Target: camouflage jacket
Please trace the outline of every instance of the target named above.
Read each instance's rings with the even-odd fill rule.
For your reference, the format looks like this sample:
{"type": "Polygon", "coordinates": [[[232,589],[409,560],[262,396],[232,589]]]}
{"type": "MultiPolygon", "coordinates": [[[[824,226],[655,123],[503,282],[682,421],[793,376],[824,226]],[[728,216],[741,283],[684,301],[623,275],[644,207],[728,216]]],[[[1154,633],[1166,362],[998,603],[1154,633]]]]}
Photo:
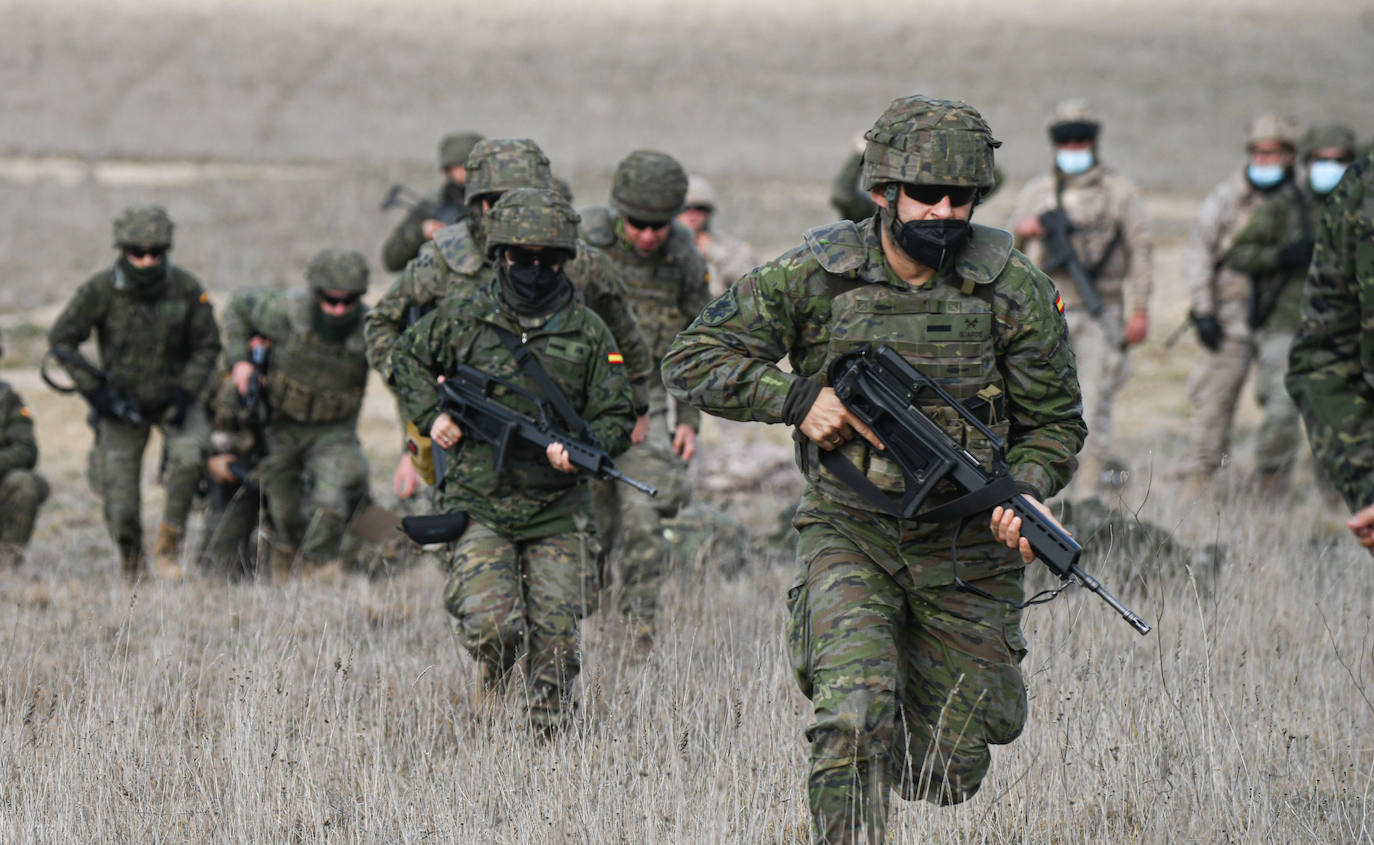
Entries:
{"type": "MultiPolygon", "coordinates": [[[[95,274],[79,288],[48,333],[51,347],[78,356],[78,348],[94,330],[97,339],[101,369],[107,372],[116,386],[146,414],[156,415],[170,406],[176,388],[198,396],[207,385],[215,368],[221,347],[219,328],[209,298],[193,275],[173,265],[163,294],[148,301],[129,291],[117,266],[95,274]]],[[[99,387],[98,377],[78,367],[66,367],[77,388],[86,393],[99,387]]]]}
{"type": "MultiPolygon", "coordinates": [[[[1096,289],[1103,301],[1110,304],[1125,304],[1128,311],[1147,311],[1152,285],[1152,236],[1139,189],[1130,179],[1100,164],[1081,174],[1063,176],[1062,202],[1065,212],[1073,226],[1069,239],[1080,264],[1089,272],[1100,266],[1096,289]]],[[[1023,188],[1011,217],[1011,228],[1025,216],[1038,216],[1057,207],[1055,173],[1047,173],[1030,180],[1023,188]]],[[[1067,269],[1062,267],[1050,275],[1071,308],[1080,304],[1079,295],[1067,269]]],[[[1019,239],[1016,244],[1036,266],[1044,266],[1047,250],[1043,238],[1019,239]]]]}
{"type": "Polygon", "coordinates": [[[426,241],[423,230],[423,222],[428,219],[443,219],[451,225],[468,216],[469,209],[466,204],[454,201],[445,188],[441,188],[436,198],[409,209],[406,215],[386,239],[382,248],[382,263],[388,272],[396,273],[404,269],[407,263],[415,258],[426,241]]]}
{"type": "Polygon", "coordinates": [[[1273,191],[1262,195],[1262,200],[1252,211],[1243,229],[1239,231],[1221,260],[1225,268],[1247,275],[1251,284],[1247,316],[1253,329],[1263,325],[1271,330],[1292,333],[1298,326],[1303,283],[1307,273],[1307,262],[1286,266],[1280,258],[1284,248],[1304,242],[1311,243],[1315,235],[1316,218],[1321,201],[1306,188],[1306,179],[1296,176],[1273,191]]]}
{"type": "Polygon", "coordinates": [[[38,452],[33,423],[30,412],[19,396],[8,383],[0,381],[0,479],[13,470],[28,470],[36,467],[38,452]]]}
{"type": "MultiPolygon", "coordinates": [[[[673,221],[667,238],[659,250],[649,257],[640,257],[624,239],[623,221],[618,213],[607,207],[593,207],[582,211],[581,236],[589,243],[604,250],[615,263],[628,292],[635,317],[647,341],[653,362],[661,361],[677,333],[689,325],[709,300],[709,274],[705,260],[696,249],[692,232],[683,224],[673,221]]],[[[679,404],[677,408],[677,423],[697,429],[700,416],[695,409],[679,404]]]]}
{"type": "MultiPolygon", "coordinates": [[[[610,331],[595,313],[575,300],[541,318],[519,318],[499,305],[493,274],[468,297],[450,296],[406,332],[393,354],[393,373],[405,414],[426,436],[440,413],[435,380],[464,363],[535,394],[542,393],[532,378],[525,374],[494,328],[498,327],[521,336],[575,411],[586,421],[604,448],[613,456],[626,450],[635,419],[630,387],[610,331]]],[[[500,474],[494,470],[492,445],[465,437],[449,454],[445,488],[445,510],[466,510],[479,522],[515,540],[532,539],[572,530],[575,518],[590,515],[590,500],[583,476],[553,469],[543,451],[522,443],[513,445],[500,474]]],[[[534,408],[527,398],[498,389],[494,397],[514,410],[533,416],[534,408]]]]}
{"type": "Polygon", "coordinates": [[[1315,459],[1337,486],[1353,511],[1374,503],[1374,157],[1367,156],[1351,166],[1325,206],[1318,230],[1315,250],[1302,301],[1302,321],[1291,349],[1286,385],[1305,418],[1315,459]]]}
{"type": "MultiPolygon", "coordinates": [[[[394,386],[391,364],[393,347],[411,321],[411,311],[418,315],[432,309],[444,296],[457,292],[459,296],[471,296],[489,279],[492,265],[478,245],[469,220],[441,230],[404,269],[365,319],[365,333],[369,364],[394,386]]],[[[656,376],[657,358],[653,358],[631,311],[628,295],[616,269],[603,252],[580,243],[577,254],[564,270],[577,289],[583,303],[599,315],[611,331],[624,356],[625,370],[632,383],[636,412],[643,414],[648,410],[648,379],[656,376]]]]}
{"type": "MultiPolygon", "coordinates": [[[[676,398],[728,419],[783,423],[790,392],[825,384],[828,365],[837,356],[874,342],[888,343],[971,408],[979,398],[993,397],[980,414],[1006,443],[1009,469],[1020,488],[1042,500],[1060,490],[1071,476],[1086,432],[1073,355],[1052,283],[1021,254],[1011,249],[1011,234],[979,225],[953,269],[914,289],[898,278],[887,265],[874,218],[857,226],[848,220],[809,231],[803,244],[751,272],[715,301],[678,337],[662,365],[665,383],[676,398]],[[791,366],[786,372],[775,364],[786,355],[791,366]]],[[[817,447],[796,429],[797,460],[809,482],[808,494],[882,520],[876,509],[817,464],[817,447]]],[[[839,450],[876,485],[897,494],[902,481],[894,466],[859,437],[839,450]]],[[[977,456],[990,458],[989,444],[951,410],[936,406],[926,411],[977,456]]],[[[948,543],[949,526],[912,525],[899,529],[905,535],[948,543]]],[[[956,492],[946,481],[932,493],[931,506],[954,497],[956,492]]]]}
{"type": "MultiPolygon", "coordinates": [[[[263,389],[273,423],[327,424],[349,420],[359,413],[366,382],[367,368],[361,320],[341,342],[327,342],[315,332],[313,320],[319,305],[311,290],[301,288],[284,291],[246,291],[237,295],[225,312],[226,357],[230,365],[251,359],[250,340],[258,335],[272,342],[263,389]]],[[[359,304],[364,318],[367,306],[359,304]]]]}
{"type": "Polygon", "coordinates": [[[707,263],[710,276],[709,292],[713,296],[717,296],[741,277],[760,263],[749,243],[733,236],[712,231],[708,244],[701,252],[707,263]]]}

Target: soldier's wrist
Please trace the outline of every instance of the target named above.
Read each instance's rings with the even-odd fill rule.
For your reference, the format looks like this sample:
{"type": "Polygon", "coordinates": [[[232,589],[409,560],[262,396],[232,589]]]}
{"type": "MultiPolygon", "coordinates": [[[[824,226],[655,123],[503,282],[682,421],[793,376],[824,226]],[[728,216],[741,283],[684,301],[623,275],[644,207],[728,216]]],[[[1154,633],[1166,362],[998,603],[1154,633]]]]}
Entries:
{"type": "Polygon", "coordinates": [[[794,427],[799,427],[823,388],[819,382],[803,377],[798,377],[793,380],[783,404],[782,415],[783,422],[794,427]]]}

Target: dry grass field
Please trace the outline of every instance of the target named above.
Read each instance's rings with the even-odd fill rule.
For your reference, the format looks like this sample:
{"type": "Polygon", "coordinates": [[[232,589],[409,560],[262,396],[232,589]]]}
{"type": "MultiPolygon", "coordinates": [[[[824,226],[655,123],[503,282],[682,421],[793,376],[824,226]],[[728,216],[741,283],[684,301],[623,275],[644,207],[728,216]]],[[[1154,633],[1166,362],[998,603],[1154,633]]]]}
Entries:
{"type": "MultiPolygon", "coordinates": [[[[654,2],[240,2],[9,2],[0,13],[0,322],[8,352],[0,371],[35,408],[45,473],[54,485],[25,568],[0,580],[0,842],[805,842],[806,702],[794,688],[783,643],[783,595],[792,576],[790,541],[772,536],[797,484],[780,428],[706,425],[698,514],[722,529],[713,535],[677,526],[685,541],[665,593],[665,630],[648,660],[633,660],[617,622],[599,614],[587,622],[577,728],[551,741],[532,741],[516,702],[475,698],[473,670],[436,598],[442,573],[424,566],[378,582],[353,576],[277,589],[192,575],[184,585],[124,588],[83,471],[90,438],[79,401],[47,391],[35,372],[44,330],[76,284],[110,259],[109,221],[127,203],[163,202],[177,221],[176,259],[201,276],[220,305],[239,287],[297,285],[307,257],[325,244],[375,251],[394,219],[375,207],[392,181],[430,190],[436,138],[457,127],[538,138],[584,204],[603,201],[615,161],[636,146],[662,146],[711,178],[722,197],[721,221],[772,255],[827,218],[828,179],[852,141],[892,97],[915,90],[973,101],[997,130],[1010,185],[978,214],[1001,225],[1020,182],[1048,163],[1042,116],[1057,98],[1084,93],[1105,112],[1104,156],[1144,184],[1159,243],[1153,338],[1139,351],[1118,424],[1135,471],[1120,504],[1192,545],[1221,544],[1223,565],[1194,571],[1182,557],[1097,555],[1091,569],[1156,627],[1141,639],[1094,597],[1077,590],[1026,614],[1031,720],[1021,740],[995,752],[994,770],[977,798],[952,810],[894,802],[890,841],[983,843],[1337,843],[1374,841],[1374,599],[1369,566],[1301,469],[1294,496],[1276,506],[1243,489],[1256,413],[1247,393],[1233,464],[1214,494],[1183,502],[1166,472],[1179,457],[1189,408],[1181,384],[1200,351],[1189,337],[1169,349],[1161,341],[1184,315],[1179,254],[1201,195],[1238,162],[1244,122],[1257,111],[1279,108],[1306,120],[1345,118],[1369,136],[1374,9],[1366,2],[993,0],[984,3],[654,2]],[[760,480],[739,490],[718,481],[748,465],[760,480]]],[[[378,493],[385,499],[396,444],[391,400],[374,384],[361,422],[378,493]]],[[[144,510],[151,531],[161,506],[150,451],[144,510]]]]}

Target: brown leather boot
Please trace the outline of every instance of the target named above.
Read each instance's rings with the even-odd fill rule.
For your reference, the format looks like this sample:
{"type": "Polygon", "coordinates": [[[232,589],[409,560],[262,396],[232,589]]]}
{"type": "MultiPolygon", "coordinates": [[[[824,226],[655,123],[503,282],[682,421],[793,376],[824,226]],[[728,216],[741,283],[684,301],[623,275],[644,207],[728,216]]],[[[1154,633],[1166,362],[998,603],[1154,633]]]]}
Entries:
{"type": "Polygon", "coordinates": [[[274,545],[272,547],[270,566],[271,580],[272,585],[282,585],[290,579],[297,551],[294,547],[274,545]]]}
{"type": "Polygon", "coordinates": [[[173,582],[179,582],[184,574],[178,560],[183,531],[164,522],[161,526],[153,548],[152,559],[154,570],[160,579],[173,582]]]}

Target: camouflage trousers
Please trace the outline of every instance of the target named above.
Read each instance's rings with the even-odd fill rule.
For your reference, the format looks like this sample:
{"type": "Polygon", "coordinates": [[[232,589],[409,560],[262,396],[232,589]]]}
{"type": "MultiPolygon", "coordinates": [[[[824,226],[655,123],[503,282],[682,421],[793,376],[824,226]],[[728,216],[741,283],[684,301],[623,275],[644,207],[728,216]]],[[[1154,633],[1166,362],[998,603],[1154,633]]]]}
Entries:
{"type": "Polygon", "coordinates": [[[267,431],[268,455],[259,466],[260,483],[275,532],[274,543],[297,550],[304,559],[314,562],[326,561],[338,556],[345,526],[359,504],[368,496],[368,465],[356,433],[356,419],[341,422],[325,424],[280,423],[270,426],[267,431]]]}
{"type": "MultiPolygon", "coordinates": [[[[102,498],[105,521],[110,534],[123,552],[142,554],[142,529],[140,515],[140,488],[143,457],[152,425],[133,425],[117,420],[101,417],[97,424],[96,441],[91,452],[88,470],[92,487],[102,498]]],[[[209,424],[200,403],[193,403],[188,409],[183,425],[179,429],[157,423],[164,442],[162,481],[165,492],[163,523],[179,532],[184,530],[189,512],[198,488],[202,469],[203,445],[209,439],[209,424]]]]}
{"type": "Polygon", "coordinates": [[[572,686],[581,669],[577,627],[589,604],[595,600],[595,556],[586,536],[573,531],[532,540],[513,541],[474,521],[455,545],[444,598],[447,611],[458,620],[462,645],[484,668],[488,681],[506,681],[519,671],[526,678],[529,715],[533,726],[544,729],[563,727],[570,717],[569,699],[572,686]]]}
{"type": "Polygon", "coordinates": [[[1088,437],[1083,452],[1104,461],[1112,457],[1112,416],[1115,399],[1128,374],[1128,356],[1125,344],[1124,310],[1121,303],[1105,303],[1098,317],[1094,317],[1084,309],[1070,309],[1065,315],[1078,366],[1079,382],[1082,390],[1084,413],[1088,427],[1088,437]]]}
{"type": "Polygon", "coordinates": [[[50,487],[42,476],[30,470],[15,469],[6,472],[0,482],[0,546],[7,544],[24,547],[31,538],[38,509],[50,494],[50,487]]]}
{"type": "Polygon", "coordinates": [[[258,547],[259,525],[265,514],[266,505],[260,487],[253,485],[231,485],[219,484],[212,490],[210,507],[206,511],[205,528],[198,557],[202,567],[208,572],[227,577],[238,577],[255,573],[261,555],[258,547]]]}
{"type": "Polygon", "coordinates": [[[1285,388],[1284,381],[1288,367],[1288,355],[1294,339],[1294,331],[1265,328],[1259,332],[1256,339],[1256,398],[1263,410],[1262,419],[1257,432],[1255,454],[1256,471],[1261,475],[1273,477],[1286,486],[1303,440],[1303,429],[1299,411],[1285,388]]]}
{"type": "Polygon", "coordinates": [[[667,570],[671,552],[663,531],[662,520],[673,516],[690,501],[691,491],[687,465],[674,453],[668,422],[666,393],[660,385],[650,390],[650,429],[646,438],[615,459],[617,468],[629,476],[657,487],[660,493],[654,499],[613,481],[592,481],[592,493],[598,533],[605,549],[607,584],[614,584],[618,613],[632,617],[652,627],[657,616],[659,591],[667,570]]]}
{"type": "MultiPolygon", "coordinates": [[[[917,586],[912,571],[946,565],[948,561],[910,560],[897,572],[888,571],[830,525],[814,524],[802,526],[798,549],[799,575],[788,596],[790,652],[799,687],[814,703],[814,717],[805,734],[811,743],[809,802],[813,820],[813,841],[827,843],[884,842],[890,788],[909,801],[919,798],[942,805],[964,801],[978,790],[990,764],[989,744],[1008,744],[1020,734],[1027,717],[1027,697],[1018,665],[1026,651],[1019,625],[1020,612],[1005,604],[962,592],[951,585],[917,586]]],[[[1000,598],[1021,600],[1023,569],[1013,569],[975,582],[982,589],[1000,598]]],[[[1007,550],[989,542],[988,547],[960,548],[960,560],[998,560],[1007,550]]]]}
{"type": "Polygon", "coordinates": [[[1191,449],[1185,468],[1193,473],[1210,474],[1220,467],[1224,456],[1229,453],[1234,415],[1247,373],[1255,354],[1255,343],[1246,322],[1246,306],[1244,302],[1226,301],[1219,304],[1218,319],[1225,333],[1218,350],[1207,354],[1191,375],[1188,382],[1188,392],[1195,408],[1190,437],[1191,449]]]}

